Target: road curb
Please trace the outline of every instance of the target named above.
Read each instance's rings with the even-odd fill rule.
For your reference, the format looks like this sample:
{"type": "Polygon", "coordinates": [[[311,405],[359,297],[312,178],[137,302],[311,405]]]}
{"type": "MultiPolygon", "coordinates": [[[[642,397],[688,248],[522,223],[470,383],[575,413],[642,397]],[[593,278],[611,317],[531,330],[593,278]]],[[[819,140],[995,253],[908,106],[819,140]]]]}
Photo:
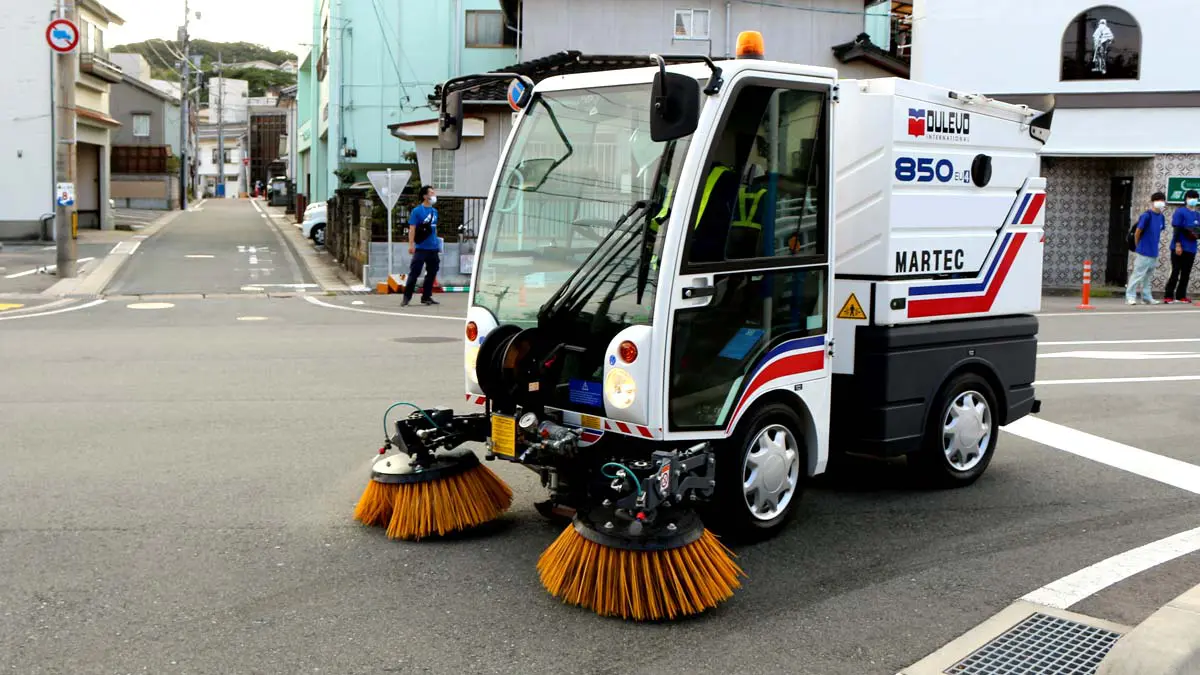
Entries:
{"type": "Polygon", "coordinates": [[[1168,603],[1119,639],[1097,669],[1097,675],[1193,675],[1200,672],[1200,584],[1168,603]]]}
{"type": "Polygon", "coordinates": [[[317,251],[311,243],[300,234],[299,230],[286,221],[281,223],[278,217],[267,207],[259,206],[260,212],[266,214],[266,219],[294,251],[302,264],[323,292],[343,294],[355,292],[354,287],[362,284],[346,271],[331,261],[333,257],[326,251],[317,251]]]}
{"type": "MultiPolygon", "coordinates": [[[[91,296],[99,296],[119,271],[131,259],[131,254],[109,252],[102,261],[84,275],[61,280],[42,292],[42,297],[91,296]]],[[[164,214],[134,236],[140,236],[143,243],[149,240],[186,211],[177,210],[164,214]]]]}

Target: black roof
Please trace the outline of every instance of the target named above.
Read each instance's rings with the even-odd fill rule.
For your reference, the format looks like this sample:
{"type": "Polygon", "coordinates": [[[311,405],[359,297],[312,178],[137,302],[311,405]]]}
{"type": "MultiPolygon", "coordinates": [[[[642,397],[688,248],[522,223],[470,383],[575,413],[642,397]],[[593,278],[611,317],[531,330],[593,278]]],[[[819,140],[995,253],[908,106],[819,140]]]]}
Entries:
{"type": "Polygon", "coordinates": [[[885,70],[898,76],[906,78],[910,78],[910,63],[873,43],[866,32],[859,34],[853,41],[833,46],[834,55],[841,63],[846,63],[856,60],[862,60],[885,70]]]}
{"type": "MultiPolygon", "coordinates": [[[[652,63],[648,55],[585,55],[578,51],[563,51],[551,55],[519,63],[490,72],[493,73],[512,73],[528,77],[535,83],[548,78],[561,75],[644,67],[650,67],[652,63]]],[[[479,87],[464,94],[464,101],[476,103],[503,103],[507,101],[508,80],[483,77],[481,73],[479,87]]],[[[661,55],[667,64],[675,63],[694,62],[697,56],[683,56],[661,55]]],[[[428,99],[436,108],[440,102],[442,86],[438,84],[428,99]]]]}

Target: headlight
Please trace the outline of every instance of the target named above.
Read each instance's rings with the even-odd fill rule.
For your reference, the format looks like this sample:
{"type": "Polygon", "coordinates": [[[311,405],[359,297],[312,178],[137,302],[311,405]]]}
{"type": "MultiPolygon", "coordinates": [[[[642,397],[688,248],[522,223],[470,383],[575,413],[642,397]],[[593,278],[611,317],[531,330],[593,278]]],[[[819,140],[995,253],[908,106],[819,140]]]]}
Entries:
{"type": "Polygon", "coordinates": [[[476,384],[479,384],[478,375],[476,369],[477,360],[479,352],[479,347],[473,345],[466,348],[464,363],[469,379],[476,384]]]}
{"type": "Polygon", "coordinates": [[[619,368],[612,368],[605,379],[604,388],[606,398],[608,403],[619,409],[627,409],[634,403],[636,396],[636,383],[634,379],[626,370],[619,368]]]}

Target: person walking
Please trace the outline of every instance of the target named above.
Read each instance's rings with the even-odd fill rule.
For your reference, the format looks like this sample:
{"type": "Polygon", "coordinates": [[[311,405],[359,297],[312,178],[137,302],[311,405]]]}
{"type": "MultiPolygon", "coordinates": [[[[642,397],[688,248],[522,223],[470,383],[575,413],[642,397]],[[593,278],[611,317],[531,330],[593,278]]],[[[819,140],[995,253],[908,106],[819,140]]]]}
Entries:
{"type": "Polygon", "coordinates": [[[423,305],[435,305],[440,304],[432,298],[435,279],[440,266],[441,241],[437,234],[438,213],[434,205],[436,201],[436,194],[432,186],[425,185],[420,188],[419,197],[422,203],[411,211],[409,219],[409,253],[413,256],[401,306],[409,306],[418,280],[424,267],[425,275],[421,300],[423,305]]]}
{"type": "Polygon", "coordinates": [[[1170,250],[1172,270],[1165,289],[1164,302],[1169,303],[1177,302],[1191,304],[1191,299],[1187,297],[1187,293],[1194,261],[1197,253],[1197,240],[1200,235],[1200,193],[1195,190],[1188,190],[1185,195],[1186,206],[1175,210],[1172,220],[1173,234],[1170,245],[1170,250]]]}
{"type": "Polygon", "coordinates": [[[1166,195],[1160,191],[1151,195],[1151,208],[1140,216],[1132,234],[1133,238],[1132,247],[1135,257],[1133,271],[1126,290],[1126,300],[1129,305],[1136,305],[1138,291],[1140,286],[1143,303],[1152,305],[1160,303],[1153,298],[1151,287],[1153,275],[1157,263],[1162,232],[1165,227],[1165,218],[1163,214],[1166,204],[1166,195]]]}

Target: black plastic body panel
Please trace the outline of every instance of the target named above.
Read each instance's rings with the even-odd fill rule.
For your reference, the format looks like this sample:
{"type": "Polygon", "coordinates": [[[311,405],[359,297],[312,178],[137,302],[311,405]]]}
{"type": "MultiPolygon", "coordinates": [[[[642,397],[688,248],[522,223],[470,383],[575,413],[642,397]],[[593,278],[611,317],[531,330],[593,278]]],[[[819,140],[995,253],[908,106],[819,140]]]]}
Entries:
{"type": "Polygon", "coordinates": [[[933,400],[950,377],[965,370],[977,372],[993,383],[1001,426],[1033,412],[1038,407],[1034,397],[1037,351],[1038,318],[1031,314],[900,326],[859,326],[855,336],[855,374],[832,376],[831,447],[832,451],[891,457],[907,454],[919,448],[933,400]]]}

